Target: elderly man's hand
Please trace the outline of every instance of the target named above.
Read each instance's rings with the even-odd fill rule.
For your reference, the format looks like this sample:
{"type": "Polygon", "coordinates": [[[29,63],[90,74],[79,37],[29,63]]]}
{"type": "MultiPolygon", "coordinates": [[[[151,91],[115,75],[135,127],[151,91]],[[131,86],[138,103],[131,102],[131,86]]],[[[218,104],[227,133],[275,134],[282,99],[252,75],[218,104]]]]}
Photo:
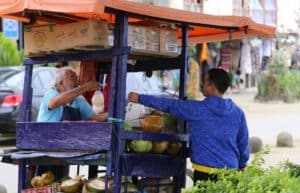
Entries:
{"type": "Polygon", "coordinates": [[[101,85],[101,84],[95,81],[90,81],[86,83],[82,86],[85,86],[89,92],[90,91],[91,91],[100,89],[101,85]]]}
{"type": "Polygon", "coordinates": [[[134,92],[130,92],[128,95],[128,100],[129,102],[138,103],[139,101],[139,94],[134,92]]]}

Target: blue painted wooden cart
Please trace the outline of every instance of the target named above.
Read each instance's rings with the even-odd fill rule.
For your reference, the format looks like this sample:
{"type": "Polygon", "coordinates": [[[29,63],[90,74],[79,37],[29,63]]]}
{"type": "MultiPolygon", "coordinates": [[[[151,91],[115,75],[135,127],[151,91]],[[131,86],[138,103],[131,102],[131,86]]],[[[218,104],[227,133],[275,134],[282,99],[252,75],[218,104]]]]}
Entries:
{"type": "Polygon", "coordinates": [[[104,6],[104,12],[109,13],[115,16],[114,43],[112,48],[101,50],[76,53],[58,54],[24,59],[24,64],[26,68],[23,98],[23,105],[21,119],[17,126],[17,148],[24,154],[24,150],[36,150],[37,156],[28,156],[21,154],[15,157],[18,161],[19,167],[19,193],[28,186],[27,171],[27,166],[31,164],[80,164],[97,165],[104,164],[107,168],[106,175],[113,176],[114,186],[113,193],[120,193],[122,176],[137,176],[161,178],[173,176],[173,187],[175,193],[179,193],[185,184],[186,154],[188,138],[184,121],[178,123],[178,134],[157,134],[134,131],[125,133],[122,124],[112,122],[100,123],[80,123],[76,122],[60,123],[41,123],[31,122],[31,110],[32,96],[31,81],[33,65],[54,62],[64,62],[72,60],[96,60],[105,57],[111,59],[109,63],[101,66],[101,73],[110,72],[111,76],[110,105],[109,116],[118,119],[124,119],[126,99],[125,92],[127,71],[146,71],[170,69],[180,69],[180,80],[179,99],[185,99],[188,58],[189,35],[190,25],[216,29],[230,34],[225,37],[234,37],[234,32],[243,32],[247,37],[248,26],[228,22],[224,27],[223,22],[218,23],[214,22],[210,24],[209,22],[220,20],[225,22],[227,18],[215,17],[203,23],[199,14],[169,9],[159,9],[154,6],[144,6],[133,3],[127,3],[112,1],[109,6],[104,6]],[[148,57],[144,61],[142,56],[137,59],[137,64],[131,68],[127,68],[127,60],[131,53],[131,48],[127,46],[128,30],[128,17],[133,17],[140,20],[147,19],[153,19],[176,24],[181,32],[181,56],[171,58],[161,57],[148,57]],[[176,156],[160,155],[154,154],[128,153],[124,151],[124,142],[129,139],[142,139],[156,141],[181,141],[184,149],[176,156]],[[182,18],[185,13],[191,18],[199,18],[199,22],[191,19],[186,21],[182,18]],[[132,10],[126,10],[126,4],[133,6],[132,10]],[[163,10],[160,14],[151,15],[155,11],[163,10]],[[148,12],[141,10],[147,8],[148,12]],[[168,17],[167,12],[173,16],[168,17]]]}

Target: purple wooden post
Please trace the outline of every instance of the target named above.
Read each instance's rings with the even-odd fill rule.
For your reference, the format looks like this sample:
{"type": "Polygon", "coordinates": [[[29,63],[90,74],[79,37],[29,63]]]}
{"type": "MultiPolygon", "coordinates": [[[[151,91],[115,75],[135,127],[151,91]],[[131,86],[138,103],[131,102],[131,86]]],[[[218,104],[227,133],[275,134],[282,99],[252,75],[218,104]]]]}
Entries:
{"type": "MultiPolygon", "coordinates": [[[[109,117],[116,117],[116,96],[117,98],[116,92],[117,88],[116,81],[118,76],[117,75],[117,70],[118,54],[112,56],[112,63],[110,75],[111,76],[110,85],[110,91],[109,110],[109,117]]],[[[113,133],[111,143],[112,154],[109,159],[110,164],[108,164],[110,167],[114,165],[114,159],[110,158],[113,157],[115,157],[116,152],[115,151],[117,144],[117,137],[115,134],[116,129],[116,125],[113,125],[112,128],[114,132],[113,133]]],[[[115,20],[114,39],[114,43],[113,48],[116,53],[120,52],[119,51],[118,47],[119,43],[119,38],[120,28],[118,24],[119,22],[117,16],[115,20]]],[[[113,170],[114,170],[114,166],[113,168],[107,168],[113,170]]]]}
{"type": "MultiPolygon", "coordinates": [[[[118,55],[117,78],[117,87],[118,95],[116,98],[116,117],[122,119],[126,118],[125,117],[126,93],[126,86],[127,64],[127,54],[123,55],[118,55]]],[[[122,142],[120,138],[117,138],[117,143],[116,150],[115,148],[116,154],[114,168],[115,169],[114,184],[113,193],[120,193],[121,187],[122,165],[123,142],[122,142]]],[[[119,48],[126,47],[127,47],[128,41],[127,43],[128,35],[128,16],[121,13],[117,15],[117,21],[116,25],[119,25],[120,29],[118,39],[119,37],[119,48]]],[[[120,136],[120,131],[123,127],[123,125],[121,124],[117,124],[117,136],[120,136]]]]}
{"type": "MultiPolygon", "coordinates": [[[[188,25],[183,25],[182,28],[182,43],[181,60],[182,66],[181,64],[180,71],[180,78],[179,97],[181,100],[185,99],[186,93],[186,86],[187,72],[189,56],[189,30],[188,25]]],[[[183,170],[184,172],[178,176],[174,178],[174,192],[180,193],[182,188],[185,186],[185,170],[183,170]]],[[[179,123],[179,131],[182,132],[186,132],[185,130],[186,126],[185,122],[181,121],[179,123]]],[[[184,167],[186,167],[186,160],[184,160],[184,167]]],[[[184,143],[183,146],[186,146],[186,143],[184,143]]]]}
{"type": "Polygon", "coordinates": [[[27,121],[31,121],[31,115],[32,97],[32,86],[31,88],[32,77],[33,65],[31,64],[25,66],[25,78],[23,88],[23,96],[22,109],[21,114],[20,121],[24,122],[27,121]]]}
{"type": "Polygon", "coordinates": [[[26,167],[25,160],[19,160],[18,167],[18,193],[22,193],[21,192],[25,187],[26,189],[26,167]]]}
{"type": "MultiPolygon", "coordinates": [[[[31,88],[32,77],[33,65],[31,64],[25,66],[25,78],[23,88],[23,99],[21,113],[20,121],[24,122],[25,121],[31,121],[31,116],[32,96],[32,86],[31,88]]],[[[27,176],[26,175],[26,166],[25,161],[21,161],[19,162],[18,173],[19,173],[18,180],[18,193],[21,193],[22,189],[26,188],[27,184],[26,183],[27,176]]]]}

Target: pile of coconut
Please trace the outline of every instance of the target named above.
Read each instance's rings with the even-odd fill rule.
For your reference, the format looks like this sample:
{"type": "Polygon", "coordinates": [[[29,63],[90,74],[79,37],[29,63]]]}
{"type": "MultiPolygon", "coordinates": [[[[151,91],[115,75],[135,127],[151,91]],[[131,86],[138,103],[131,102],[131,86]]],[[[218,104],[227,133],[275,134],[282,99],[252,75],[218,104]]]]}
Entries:
{"type": "MultiPolygon", "coordinates": [[[[153,111],[152,113],[146,116],[140,120],[140,128],[134,129],[130,126],[128,122],[125,122],[124,127],[124,131],[130,131],[137,130],[150,133],[175,133],[177,126],[177,122],[176,118],[167,113],[163,113],[158,111],[153,111]]],[[[151,152],[154,153],[163,154],[165,153],[169,155],[177,155],[181,148],[181,142],[156,141],[152,141],[146,140],[140,139],[142,140],[133,140],[128,142],[127,149],[132,152],[143,153],[151,152]]]]}

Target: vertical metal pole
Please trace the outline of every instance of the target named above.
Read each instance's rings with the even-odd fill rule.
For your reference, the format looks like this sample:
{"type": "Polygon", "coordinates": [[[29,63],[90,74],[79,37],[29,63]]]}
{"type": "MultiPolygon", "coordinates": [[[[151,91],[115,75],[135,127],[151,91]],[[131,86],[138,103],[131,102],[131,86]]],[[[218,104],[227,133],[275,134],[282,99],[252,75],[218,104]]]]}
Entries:
{"type": "MultiPolygon", "coordinates": [[[[112,57],[112,64],[110,74],[110,86],[109,113],[109,117],[116,117],[116,93],[117,87],[116,83],[117,75],[118,52],[119,38],[120,29],[119,24],[120,22],[118,17],[117,16],[115,20],[114,37],[114,42],[113,44],[114,54],[112,57]]],[[[106,170],[106,175],[111,174],[114,170],[115,163],[113,158],[117,156],[116,150],[115,150],[118,144],[118,139],[116,134],[116,130],[117,130],[115,123],[112,127],[111,145],[111,149],[108,156],[107,162],[108,162],[106,170]]],[[[107,181],[106,179],[105,181],[105,192],[107,192],[108,186],[107,181]]],[[[107,180],[107,176],[106,177],[107,180]]]]}
{"type": "MultiPolygon", "coordinates": [[[[109,110],[109,117],[116,117],[116,94],[117,88],[116,83],[117,75],[117,71],[118,55],[113,55],[112,59],[112,63],[110,75],[110,91],[109,110]]],[[[114,36],[114,42],[113,46],[114,52],[116,54],[118,53],[119,37],[120,29],[118,24],[120,23],[118,18],[116,17],[115,23],[114,36]]],[[[112,154],[116,154],[115,150],[117,145],[116,126],[117,125],[113,125],[112,127],[113,133],[112,131],[111,148],[112,154]]],[[[111,154],[108,158],[109,164],[107,165],[111,168],[107,168],[107,170],[114,170],[113,165],[114,167],[114,159],[111,158],[116,156],[111,154]]]]}
{"type": "MultiPolygon", "coordinates": [[[[179,96],[180,99],[185,99],[186,93],[187,72],[189,56],[189,42],[188,44],[189,38],[189,29],[187,24],[182,25],[182,44],[181,59],[180,76],[179,96]]],[[[183,170],[182,174],[174,178],[174,192],[179,193],[181,192],[181,187],[182,189],[185,185],[185,180],[186,182],[185,175],[186,161],[185,156],[181,158],[184,159],[183,170]]],[[[185,122],[181,121],[179,123],[179,132],[185,132],[186,125],[185,122]]],[[[186,143],[184,143],[182,147],[186,147],[186,143]]]]}
{"type": "MultiPolygon", "coordinates": [[[[120,119],[124,119],[125,117],[126,93],[126,86],[127,64],[127,54],[123,55],[119,55],[118,59],[117,80],[117,87],[118,95],[116,98],[116,117],[120,119]]],[[[114,170],[115,168],[114,184],[113,193],[120,193],[121,188],[122,166],[122,162],[123,144],[124,142],[117,138],[118,142],[116,147],[116,151],[117,153],[115,159],[115,164],[114,170]]],[[[128,16],[121,13],[117,14],[117,15],[119,23],[115,25],[119,25],[120,29],[119,38],[119,48],[126,47],[127,47],[128,41],[127,42],[128,36],[128,16]]],[[[119,124],[118,123],[116,133],[117,131],[117,136],[120,136],[120,132],[123,127],[123,125],[119,124]]]]}
{"type": "Polygon", "coordinates": [[[18,40],[19,51],[24,50],[24,36],[23,23],[22,22],[18,22],[19,24],[19,42],[18,40]]]}
{"type": "MultiPolygon", "coordinates": [[[[25,75],[23,89],[23,99],[21,111],[20,121],[24,122],[25,121],[31,121],[32,95],[32,86],[31,88],[32,76],[33,66],[32,64],[30,65],[26,65],[25,68],[25,75]]],[[[21,193],[22,189],[26,188],[27,186],[26,164],[26,160],[20,160],[18,164],[18,193],[21,193]]],[[[19,23],[20,30],[19,37],[19,50],[23,50],[24,46],[23,41],[24,43],[23,28],[23,24],[19,23]]]]}
{"type": "Polygon", "coordinates": [[[21,113],[20,121],[23,122],[27,121],[31,121],[31,115],[32,97],[32,89],[31,85],[32,81],[32,77],[33,65],[31,64],[25,66],[25,78],[23,88],[23,99],[21,113]]]}
{"type": "Polygon", "coordinates": [[[25,160],[19,160],[18,165],[18,193],[21,193],[22,190],[26,188],[26,167],[25,160]]]}
{"type": "Polygon", "coordinates": [[[180,70],[180,80],[179,93],[179,97],[180,99],[184,99],[186,95],[186,87],[187,71],[189,56],[189,45],[188,41],[189,36],[188,35],[189,31],[188,24],[187,26],[186,24],[182,26],[182,43],[181,58],[181,62],[182,64],[180,70]]]}
{"type": "MultiPolygon", "coordinates": [[[[32,71],[33,65],[26,65],[25,70],[25,77],[23,89],[23,100],[22,104],[20,121],[23,122],[27,121],[31,121],[31,116],[32,96],[32,89],[31,85],[32,75],[32,71]]],[[[26,171],[26,167],[25,160],[21,160],[19,163],[18,170],[18,193],[21,193],[22,189],[26,188],[27,186],[26,180],[27,178],[26,171]]]]}

